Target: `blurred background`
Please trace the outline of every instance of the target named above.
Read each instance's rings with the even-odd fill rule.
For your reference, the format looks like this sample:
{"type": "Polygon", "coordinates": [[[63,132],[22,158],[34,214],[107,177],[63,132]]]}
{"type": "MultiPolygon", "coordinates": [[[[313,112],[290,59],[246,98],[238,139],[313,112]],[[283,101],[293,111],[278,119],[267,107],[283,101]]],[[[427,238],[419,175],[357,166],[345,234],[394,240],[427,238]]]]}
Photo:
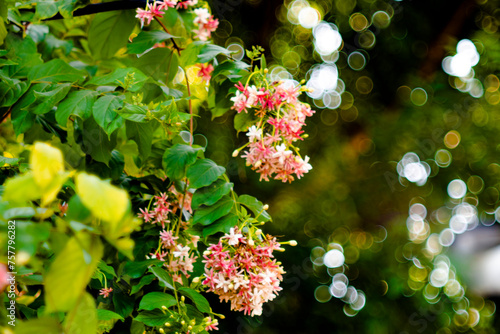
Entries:
{"type": "Polygon", "coordinates": [[[500,145],[500,85],[499,2],[486,0],[457,1],[303,0],[211,0],[212,12],[221,21],[214,41],[236,52],[235,58],[240,59],[252,45],[263,45],[272,80],[304,80],[314,91],[301,97],[317,111],[305,128],[310,137],[299,144],[302,154],[311,157],[312,171],[290,185],[278,181],[258,182],[258,176],[239,159],[228,155],[246,141],[244,134],[236,136],[230,115],[213,119],[211,123],[197,124],[197,131],[208,136],[208,157],[226,166],[237,192],[251,194],[268,204],[274,221],[264,226],[267,233],[298,241],[299,245],[277,256],[286,269],[281,296],[266,307],[262,317],[248,318],[230,312],[227,305],[216,305],[214,311],[232,315],[220,323],[220,333],[241,333],[495,333],[500,324],[496,309],[500,294],[500,233],[499,229],[500,145]]]}

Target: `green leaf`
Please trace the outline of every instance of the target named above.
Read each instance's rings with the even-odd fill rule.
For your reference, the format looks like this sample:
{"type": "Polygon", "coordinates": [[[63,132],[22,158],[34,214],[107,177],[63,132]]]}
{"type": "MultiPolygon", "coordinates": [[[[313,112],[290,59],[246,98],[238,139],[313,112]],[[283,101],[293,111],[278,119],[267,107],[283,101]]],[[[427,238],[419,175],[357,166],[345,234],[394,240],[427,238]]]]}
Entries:
{"type": "Polygon", "coordinates": [[[138,310],[149,310],[160,309],[164,306],[168,308],[172,306],[177,304],[176,299],[171,295],[166,293],[160,292],[152,292],[147,294],[141,299],[138,310]]]}
{"type": "Polygon", "coordinates": [[[117,276],[113,267],[108,265],[103,261],[101,260],[98,265],[98,269],[105,274],[108,274],[114,277],[118,277],[117,276]]]}
{"type": "Polygon", "coordinates": [[[171,82],[177,73],[179,59],[177,55],[167,48],[156,48],[143,55],[135,62],[135,66],[141,70],[145,74],[152,77],[156,80],[160,80],[167,83],[171,82]]]}
{"type": "Polygon", "coordinates": [[[130,295],[132,295],[138,292],[146,285],[148,285],[153,282],[156,277],[153,275],[145,275],[147,276],[142,276],[138,284],[137,285],[133,285],[131,289],[130,295]]]}
{"type": "Polygon", "coordinates": [[[60,126],[66,127],[68,119],[71,115],[79,117],[84,121],[92,115],[92,109],[95,101],[96,101],[98,94],[96,91],[89,90],[72,91],[59,105],[56,111],[55,116],[56,120],[60,126]]]}
{"type": "Polygon", "coordinates": [[[83,80],[85,77],[85,73],[81,71],[76,69],[69,65],[64,61],[60,59],[54,59],[46,63],[34,66],[28,74],[28,79],[33,82],[36,81],[50,82],[54,83],[65,82],[75,82],[83,80]]]}
{"type": "Polygon", "coordinates": [[[234,128],[239,132],[243,131],[243,132],[247,131],[249,127],[255,124],[253,113],[241,112],[237,114],[236,115],[234,119],[234,128]]]}
{"type": "Polygon", "coordinates": [[[127,120],[129,120],[133,122],[146,122],[147,108],[142,106],[134,105],[127,103],[126,103],[123,108],[117,110],[118,114],[123,118],[127,120]]]}
{"type": "Polygon", "coordinates": [[[29,219],[33,217],[36,213],[35,210],[31,207],[15,207],[4,211],[3,214],[4,219],[10,220],[14,218],[25,218],[29,219]]]}
{"type": "Polygon", "coordinates": [[[52,110],[53,107],[58,105],[59,102],[66,97],[71,87],[71,83],[64,83],[62,84],[54,84],[47,87],[41,91],[34,90],[33,93],[35,97],[35,101],[29,105],[28,109],[35,114],[44,114],[52,110]]]}
{"type": "Polygon", "coordinates": [[[170,315],[169,313],[165,314],[160,310],[155,310],[151,311],[144,311],[139,313],[137,317],[134,318],[135,321],[138,321],[143,323],[147,325],[148,326],[164,326],[164,324],[170,320],[171,320],[170,315]]]}
{"type": "Polygon", "coordinates": [[[57,1],[55,0],[39,0],[36,4],[36,14],[40,19],[44,19],[49,18],[57,14],[58,10],[57,1]]]}
{"type": "Polygon", "coordinates": [[[217,45],[213,44],[207,44],[202,48],[200,53],[198,56],[198,60],[197,62],[201,63],[205,63],[210,61],[214,59],[217,55],[221,54],[230,55],[231,51],[227,49],[217,45]]]}
{"type": "Polygon", "coordinates": [[[166,150],[163,156],[163,163],[167,176],[175,180],[180,180],[185,176],[186,168],[196,162],[197,154],[200,149],[196,149],[188,145],[180,144],[176,144],[170,148],[166,150]]]}
{"type": "Polygon", "coordinates": [[[196,161],[196,163],[188,167],[187,172],[187,176],[189,180],[189,186],[196,189],[210,185],[222,175],[224,174],[225,168],[216,164],[215,162],[209,159],[203,159],[196,161]]]}
{"type": "Polygon", "coordinates": [[[134,310],[134,306],[135,298],[130,296],[126,294],[120,289],[115,286],[113,293],[112,299],[114,306],[115,312],[124,318],[128,317],[134,310]]]}
{"type": "Polygon", "coordinates": [[[134,140],[137,144],[140,155],[145,159],[150,155],[151,151],[154,129],[155,131],[155,126],[159,123],[155,121],[151,121],[147,123],[139,123],[133,122],[126,120],[126,134],[128,139],[134,140]]]}
{"type": "Polygon", "coordinates": [[[25,38],[21,38],[13,34],[9,34],[5,41],[5,48],[14,54],[9,58],[17,64],[3,67],[3,71],[10,77],[26,77],[33,67],[43,63],[41,56],[37,51],[37,47],[31,36],[26,36],[25,38]]]}
{"type": "Polygon", "coordinates": [[[5,189],[3,195],[3,200],[8,201],[14,204],[22,204],[29,201],[42,198],[42,193],[39,187],[36,183],[34,178],[32,174],[29,173],[24,175],[19,176],[7,180],[4,185],[5,189]]]}
{"type": "Polygon", "coordinates": [[[78,300],[85,291],[85,289],[103,254],[103,246],[100,240],[97,236],[91,236],[82,232],[76,236],[71,237],[66,244],[64,248],[56,257],[54,261],[51,265],[45,278],[45,300],[47,312],[68,311],[74,307],[78,300]]]}
{"type": "Polygon", "coordinates": [[[205,187],[196,190],[196,191],[193,195],[191,204],[193,209],[197,209],[201,204],[209,206],[214,204],[218,201],[224,196],[228,194],[231,189],[233,188],[233,184],[221,179],[220,179],[205,187]]]}
{"type": "Polygon", "coordinates": [[[114,319],[122,320],[123,322],[124,318],[122,316],[112,311],[104,309],[97,309],[97,318],[99,321],[116,320],[114,319]]]}
{"type": "Polygon", "coordinates": [[[224,216],[229,213],[235,202],[229,197],[225,197],[212,206],[206,206],[198,208],[199,209],[195,211],[193,219],[193,223],[197,223],[203,225],[207,225],[211,224],[220,218],[224,216]]]}
{"type": "Polygon", "coordinates": [[[116,136],[111,136],[111,139],[101,126],[99,126],[93,118],[89,118],[82,124],[85,129],[82,134],[82,150],[86,153],[90,155],[94,160],[105,163],[107,166],[111,157],[111,152],[116,145],[116,136]]]}
{"type": "Polygon", "coordinates": [[[4,166],[5,164],[13,166],[19,164],[19,158],[10,158],[2,156],[0,156],[0,167],[4,166]]]}
{"type": "Polygon", "coordinates": [[[208,42],[200,41],[196,41],[191,43],[182,51],[182,54],[179,62],[180,66],[184,68],[188,66],[193,65],[197,63],[200,63],[200,59],[199,61],[198,56],[199,55],[201,51],[207,43],[208,42]]]}
{"type": "Polygon", "coordinates": [[[128,39],[134,28],[136,20],[134,10],[119,10],[100,13],[95,16],[90,25],[88,39],[90,49],[95,60],[96,59],[107,59],[112,57],[117,53],[119,49],[126,46],[128,39]]]}
{"type": "Polygon", "coordinates": [[[114,131],[122,126],[124,121],[123,118],[115,111],[123,106],[124,96],[122,95],[114,95],[110,94],[101,97],[97,99],[93,106],[92,111],[93,116],[96,122],[106,133],[109,137],[114,131]]]}
{"type": "Polygon", "coordinates": [[[69,313],[65,319],[64,326],[68,333],[95,334],[97,330],[97,323],[98,321],[96,308],[94,299],[89,293],[85,293],[83,298],[79,299],[78,303],[69,313]]]}
{"type": "Polygon", "coordinates": [[[229,233],[230,229],[237,225],[239,219],[237,215],[231,212],[230,213],[217,220],[217,221],[203,229],[203,237],[206,237],[215,234],[219,232],[229,233]]]}
{"type": "Polygon", "coordinates": [[[59,334],[64,332],[59,322],[56,318],[42,317],[44,318],[33,319],[26,321],[17,321],[15,329],[16,329],[15,334],[30,334],[34,333],[55,334],[59,334]]]}
{"type": "Polygon", "coordinates": [[[157,264],[163,263],[160,260],[152,259],[148,260],[142,261],[127,262],[124,267],[123,272],[124,275],[128,275],[132,278],[138,278],[142,276],[150,266],[154,266],[152,265],[157,264]]]}
{"type": "Polygon", "coordinates": [[[206,298],[196,291],[190,288],[184,287],[180,287],[178,291],[185,296],[192,300],[198,310],[204,313],[210,313],[211,309],[209,303],[206,298]]]}
{"type": "Polygon", "coordinates": [[[10,107],[27,91],[29,87],[29,83],[25,81],[21,81],[17,79],[12,79],[5,75],[0,70],[0,107],[10,107]]]}
{"type": "Polygon", "coordinates": [[[112,72],[106,75],[97,77],[93,77],[90,81],[87,82],[87,85],[94,85],[98,86],[109,85],[120,86],[125,89],[129,91],[134,92],[138,91],[144,84],[148,78],[145,74],[138,69],[131,67],[126,68],[120,68],[116,69],[112,72]],[[130,78],[131,82],[127,84],[126,78],[130,78]]]}
{"type": "Polygon", "coordinates": [[[163,269],[162,268],[153,266],[149,268],[150,273],[151,272],[158,278],[160,286],[162,286],[172,290],[174,290],[174,283],[168,272],[163,269]]]}
{"type": "Polygon", "coordinates": [[[254,197],[247,195],[241,195],[240,197],[239,195],[237,202],[244,205],[245,206],[251,210],[257,218],[258,221],[265,222],[270,221],[271,219],[270,215],[263,208],[263,203],[258,200],[254,197]]]}
{"type": "Polygon", "coordinates": [[[225,74],[226,76],[231,75],[235,75],[241,71],[242,70],[246,69],[251,66],[245,63],[246,62],[239,61],[227,60],[217,65],[212,73],[212,77],[216,78],[215,77],[220,74],[225,74]]]}
{"type": "Polygon", "coordinates": [[[132,43],[127,44],[127,52],[131,54],[138,54],[142,53],[151,48],[156,44],[164,41],[171,38],[176,37],[160,30],[155,30],[153,31],[142,31],[133,39],[132,43]]]}

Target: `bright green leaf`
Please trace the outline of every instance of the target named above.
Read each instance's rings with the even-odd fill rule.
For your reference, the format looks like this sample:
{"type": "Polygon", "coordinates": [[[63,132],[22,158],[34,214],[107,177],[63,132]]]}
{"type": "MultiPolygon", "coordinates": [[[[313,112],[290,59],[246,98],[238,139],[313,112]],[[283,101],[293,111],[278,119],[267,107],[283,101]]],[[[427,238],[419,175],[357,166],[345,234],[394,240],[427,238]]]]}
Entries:
{"type": "Polygon", "coordinates": [[[20,99],[23,94],[28,90],[29,86],[28,82],[10,78],[0,71],[0,107],[9,107],[13,105],[16,101],[20,99]]]}
{"type": "Polygon", "coordinates": [[[165,314],[160,310],[155,310],[151,311],[144,311],[139,313],[137,317],[134,318],[135,321],[138,321],[143,323],[147,325],[148,326],[164,326],[164,324],[170,320],[171,320],[170,315],[169,313],[165,314]]]}
{"type": "Polygon", "coordinates": [[[54,261],[51,265],[45,278],[45,296],[46,310],[49,312],[62,311],[68,311],[73,308],[83,293],[92,276],[103,253],[103,246],[98,237],[88,235],[82,232],[78,235],[71,237],[66,244],[64,248],[56,257],[54,261]]]}
{"type": "Polygon", "coordinates": [[[214,44],[206,44],[201,50],[200,55],[199,53],[197,62],[201,63],[205,63],[210,61],[214,59],[217,55],[222,54],[229,56],[232,52],[227,49],[222,47],[214,44]]]}
{"type": "Polygon", "coordinates": [[[224,216],[229,213],[235,202],[229,197],[225,197],[213,205],[211,206],[206,206],[198,208],[194,213],[193,222],[203,225],[207,225],[211,224],[220,218],[224,216]]]}
{"type": "Polygon", "coordinates": [[[142,31],[133,39],[132,43],[127,44],[127,49],[128,53],[133,54],[138,54],[142,53],[151,48],[156,44],[175,37],[163,31],[159,30],[155,30],[153,31],[142,31]]]}
{"type": "Polygon", "coordinates": [[[221,232],[225,233],[229,233],[230,229],[237,225],[239,219],[237,215],[231,212],[219,219],[217,221],[203,229],[203,237],[205,237],[221,232]]]}
{"type": "Polygon", "coordinates": [[[190,288],[184,287],[180,287],[179,290],[180,293],[192,300],[198,310],[204,313],[210,313],[211,309],[209,304],[206,298],[204,297],[198,292],[190,288]]]}
{"type": "Polygon", "coordinates": [[[64,326],[68,333],[95,334],[97,330],[97,322],[98,324],[97,312],[94,299],[89,293],[85,293],[82,298],[80,298],[78,303],[68,314],[64,322],[64,326]]]}
{"type": "Polygon", "coordinates": [[[59,105],[56,111],[55,116],[56,120],[60,126],[66,126],[68,118],[73,115],[79,117],[83,120],[89,118],[92,114],[92,110],[94,103],[97,99],[98,93],[92,90],[82,90],[71,92],[59,105]]]}
{"type": "Polygon", "coordinates": [[[110,95],[112,94],[99,97],[93,106],[92,111],[93,116],[96,122],[106,133],[109,137],[116,129],[120,128],[123,124],[123,118],[115,111],[123,106],[124,96],[122,95],[110,95]]]}
{"type": "Polygon", "coordinates": [[[193,209],[197,208],[203,204],[209,206],[214,204],[218,201],[224,196],[228,194],[231,189],[233,188],[233,184],[221,179],[220,179],[205,187],[196,190],[196,191],[193,195],[191,204],[193,209]]]}
{"type": "Polygon", "coordinates": [[[31,334],[35,333],[54,334],[59,334],[64,332],[59,322],[56,318],[42,317],[44,318],[33,319],[26,321],[17,321],[15,329],[16,329],[15,334],[31,334]]]}
{"type": "Polygon", "coordinates": [[[242,204],[248,208],[252,211],[259,221],[264,222],[270,221],[271,219],[270,215],[265,211],[263,207],[263,203],[256,199],[256,198],[249,195],[242,195],[238,197],[238,203],[242,204]]]}
{"type": "Polygon", "coordinates": [[[166,150],[163,156],[163,162],[165,169],[166,174],[171,178],[175,180],[179,180],[185,176],[186,168],[196,162],[198,150],[188,145],[180,144],[176,144],[170,148],[166,150]]]}
{"type": "Polygon", "coordinates": [[[225,168],[216,164],[215,162],[209,159],[203,159],[196,161],[196,163],[188,167],[187,172],[187,176],[189,180],[189,186],[196,189],[210,185],[222,175],[224,174],[225,168]]]}
{"type": "Polygon", "coordinates": [[[142,297],[139,306],[138,310],[149,310],[160,309],[164,306],[168,308],[172,306],[177,304],[176,299],[171,295],[166,293],[160,292],[151,292],[142,297]]]}
{"type": "Polygon", "coordinates": [[[131,67],[126,68],[119,68],[108,74],[103,76],[93,77],[89,82],[88,80],[87,85],[94,85],[99,86],[108,85],[119,86],[129,91],[134,92],[138,91],[144,84],[148,78],[147,76],[138,69],[131,67]],[[129,82],[126,81],[128,77],[129,82]]]}
{"type": "Polygon", "coordinates": [[[134,10],[118,10],[116,11],[104,12],[95,15],[90,25],[88,39],[88,44],[94,58],[95,59],[107,59],[112,57],[117,53],[119,49],[126,46],[128,39],[134,28],[136,20],[134,10]]]}
{"type": "Polygon", "coordinates": [[[69,65],[64,61],[60,59],[54,59],[46,63],[35,66],[31,69],[28,75],[28,79],[33,82],[36,81],[50,82],[54,83],[63,82],[75,82],[83,80],[85,77],[85,73],[81,71],[76,69],[69,65]]]}
{"type": "Polygon", "coordinates": [[[122,316],[112,311],[104,309],[97,309],[97,319],[100,321],[115,320],[115,319],[124,321],[123,320],[125,319],[122,316]]]}
{"type": "Polygon", "coordinates": [[[47,87],[41,91],[34,90],[33,93],[35,97],[35,101],[28,106],[28,110],[35,114],[44,114],[52,110],[60,101],[66,97],[71,87],[71,83],[64,83],[62,84],[54,84],[47,87]]]}
{"type": "Polygon", "coordinates": [[[163,269],[162,268],[153,266],[149,268],[149,271],[153,273],[158,279],[161,287],[162,286],[172,290],[174,289],[174,283],[171,277],[168,273],[168,272],[163,269]]]}

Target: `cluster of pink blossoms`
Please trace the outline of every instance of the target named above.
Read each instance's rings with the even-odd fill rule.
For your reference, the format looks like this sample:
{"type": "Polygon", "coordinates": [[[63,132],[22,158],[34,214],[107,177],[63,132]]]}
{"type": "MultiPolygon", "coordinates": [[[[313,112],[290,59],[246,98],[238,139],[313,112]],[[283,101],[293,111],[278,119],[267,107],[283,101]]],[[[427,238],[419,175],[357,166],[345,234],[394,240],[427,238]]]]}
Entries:
{"type": "MultiPolygon", "coordinates": [[[[233,108],[239,113],[253,110],[259,119],[258,123],[249,128],[247,134],[249,138],[248,148],[241,157],[246,158],[246,163],[260,174],[260,180],[269,181],[270,177],[287,182],[294,181],[294,175],[299,179],[312,168],[306,155],[304,159],[298,154],[298,150],[293,146],[293,142],[304,139],[301,135],[305,132],[301,129],[305,124],[306,117],[312,116],[314,112],[308,104],[299,101],[298,97],[302,91],[307,91],[306,87],[287,84],[280,82],[274,83],[268,87],[244,86],[240,83],[236,86],[238,90],[235,96],[230,99],[234,102],[233,108]]],[[[234,155],[239,154],[239,149],[234,155]]]]}
{"type": "Polygon", "coordinates": [[[170,217],[183,205],[184,210],[191,212],[191,197],[189,192],[185,199],[173,187],[169,189],[172,192],[174,199],[170,201],[167,194],[163,193],[159,196],[155,196],[155,201],[152,209],[140,209],[138,216],[146,222],[154,224],[161,224],[162,228],[159,239],[159,246],[157,250],[150,254],[149,258],[155,258],[164,261],[164,265],[172,274],[173,280],[182,284],[182,274],[186,277],[190,277],[189,273],[193,271],[193,265],[197,258],[193,253],[197,248],[197,243],[200,237],[186,233],[182,233],[188,226],[187,221],[182,221],[179,229],[174,228],[170,222],[170,217]],[[175,232],[177,229],[179,233],[175,232]]]}
{"type": "Polygon", "coordinates": [[[274,299],[282,288],[279,285],[285,270],[273,258],[273,251],[281,248],[275,238],[268,236],[254,240],[250,237],[244,236],[242,231],[236,226],[217,243],[212,245],[204,252],[205,278],[202,283],[212,292],[218,295],[221,301],[231,302],[231,310],[242,311],[253,316],[262,314],[263,303],[274,299]]]}
{"type": "MultiPolygon", "coordinates": [[[[183,9],[187,9],[198,4],[198,0],[188,0],[184,1],[176,0],[167,0],[163,1],[155,1],[151,6],[148,1],[145,9],[137,8],[136,13],[136,18],[140,18],[142,28],[145,25],[149,25],[154,18],[162,18],[166,11],[170,8],[183,9]]],[[[210,14],[206,8],[197,8],[192,11],[196,14],[196,16],[193,22],[199,27],[193,31],[198,39],[205,41],[210,37],[212,32],[216,30],[219,24],[218,19],[214,19],[213,15],[210,14]]]]}

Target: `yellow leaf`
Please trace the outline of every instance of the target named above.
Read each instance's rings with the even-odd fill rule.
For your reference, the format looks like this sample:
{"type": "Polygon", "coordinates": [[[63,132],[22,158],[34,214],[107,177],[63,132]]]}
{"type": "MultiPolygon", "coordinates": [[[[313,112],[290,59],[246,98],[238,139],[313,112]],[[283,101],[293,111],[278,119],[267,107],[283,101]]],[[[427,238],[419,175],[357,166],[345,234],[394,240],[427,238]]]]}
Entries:
{"type": "Polygon", "coordinates": [[[77,193],[84,205],[91,211],[94,216],[112,224],[111,230],[114,230],[127,211],[129,206],[129,200],[127,192],[119,188],[112,185],[108,182],[100,180],[98,177],[84,173],[79,173],[76,178],[76,185],[77,193]]]}
{"type": "Polygon", "coordinates": [[[41,189],[45,189],[52,184],[55,179],[59,177],[60,174],[64,172],[64,163],[63,156],[60,150],[42,142],[36,142],[31,152],[30,161],[35,181],[40,187],[41,189]]]}

